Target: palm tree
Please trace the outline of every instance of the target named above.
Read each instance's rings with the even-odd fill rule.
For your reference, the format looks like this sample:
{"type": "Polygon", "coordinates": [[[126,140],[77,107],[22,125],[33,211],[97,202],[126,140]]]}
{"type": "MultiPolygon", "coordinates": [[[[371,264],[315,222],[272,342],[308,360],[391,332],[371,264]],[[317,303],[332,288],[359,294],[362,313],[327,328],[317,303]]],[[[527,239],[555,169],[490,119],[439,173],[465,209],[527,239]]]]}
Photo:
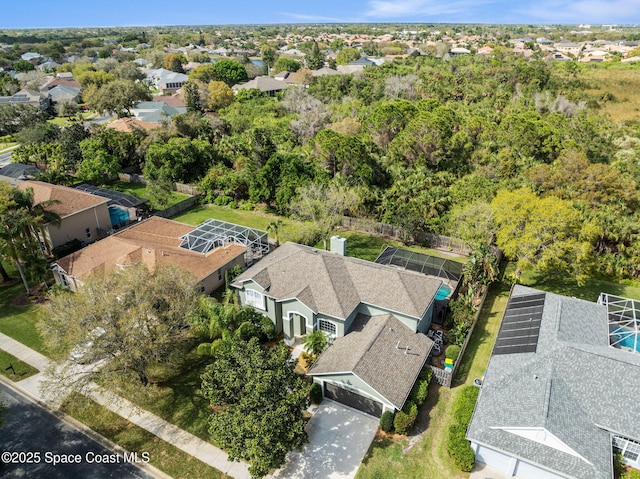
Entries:
{"type": "Polygon", "coordinates": [[[327,335],[322,330],[316,330],[304,336],[303,340],[304,348],[309,354],[316,356],[320,354],[325,350],[328,345],[327,335]]]}
{"type": "MultiPolygon", "coordinates": [[[[39,252],[44,256],[43,247],[41,243],[42,229],[45,224],[55,224],[60,222],[60,216],[46,209],[51,205],[58,202],[58,200],[49,200],[38,203],[34,203],[33,189],[29,188],[22,190],[12,188],[1,188],[0,209],[0,250],[14,262],[28,294],[30,293],[29,285],[24,270],[24,265],[32,265],[39,252]]],[[[35,271],[36,276],[41,277],[44,271],[40,259],[35,271]]]]}
{"type": "Polygon", "coordinates": [[[267,229],[268,232],[272,232],[274,234],[275,240],[275,246],[278,247],[280,242],[279,239],[279,232],[280,228],[284,226],[284,222],[282,220],[278,219],[273,221],[272,221],[268,224],[267,229]]]}

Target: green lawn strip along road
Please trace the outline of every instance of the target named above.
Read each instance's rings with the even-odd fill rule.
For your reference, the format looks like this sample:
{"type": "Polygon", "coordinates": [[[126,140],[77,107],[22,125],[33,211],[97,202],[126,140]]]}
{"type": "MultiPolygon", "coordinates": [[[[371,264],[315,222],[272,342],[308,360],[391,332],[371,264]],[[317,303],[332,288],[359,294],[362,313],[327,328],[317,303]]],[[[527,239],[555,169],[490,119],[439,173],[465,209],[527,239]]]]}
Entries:
{"type": "Polygon", "coordinates": [[[12,381],[16,382],[27,378],[39,372],[39,370],[24,362],[18,359],[14,356],[3,350],[0,350],[0,373],[12,381]]]}
{"type": "Polygon", "coordinates": [[[128,451],[141,453],[149,452],[150,464],[176,479],[187,479],[191,478],[208,479],[220,479],[229,477],[216,469],[207,465],[183,451],[162,440],[151,433],[135,425],[84,396],[75,395],[72,400],[67,400],[62,407],[63,411],[89,427],[95,431],[128,451]]]}

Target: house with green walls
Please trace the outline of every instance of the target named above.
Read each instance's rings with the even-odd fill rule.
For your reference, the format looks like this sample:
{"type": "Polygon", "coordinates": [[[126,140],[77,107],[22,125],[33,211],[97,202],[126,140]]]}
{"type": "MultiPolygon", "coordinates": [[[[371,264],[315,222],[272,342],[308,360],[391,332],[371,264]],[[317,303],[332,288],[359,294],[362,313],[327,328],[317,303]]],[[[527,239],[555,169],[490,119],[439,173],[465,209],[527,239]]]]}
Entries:
{"type": "Polygon", "coordinates": [[[382,265],[332,252],[288,242],[279,247],[236,278],[232,285],[237,291],[240,303],[252,307],[271,319],[287,344],[293,345],[305,335],[316,330],[324,331],[334,342],[317,361],[324,368],[309,371],[316,381],[322,384],[325,395],[374,415],[380,415],[383,410],[401,408],[430,353],[433,343],[425,334],[431,325],[436,295],[442,284],[442,279],[392,266],[382,265]],[[365,364],[367,371],[384,370],[388,378],[383,391],[374,385],[376,373],[361,373],[365,364]],[[389,391],[402,389],[390,399],[389,391]]]}

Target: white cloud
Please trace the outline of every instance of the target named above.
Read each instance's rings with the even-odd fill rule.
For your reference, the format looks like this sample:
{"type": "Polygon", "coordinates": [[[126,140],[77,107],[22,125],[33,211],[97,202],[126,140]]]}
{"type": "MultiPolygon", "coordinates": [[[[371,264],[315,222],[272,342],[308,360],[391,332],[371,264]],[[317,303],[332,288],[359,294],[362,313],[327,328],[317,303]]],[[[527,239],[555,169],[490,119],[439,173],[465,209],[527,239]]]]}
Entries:
{"type": "Polygon", "coordinates": [[[468,20],[469,9],[475,7],[494,2],[493,0],[462,0],[450,2],[442,0],[373,0],[369,2],[370,9],[366,12],[366,16],[376,18],[398,18],[416,16],[422,16],[459,15],[464,16],[468,20]]]}
{"type": "Polygon", "coordinates": [[[281,12],[280,14],[290,18],[303,22],[334,22],[338,23],[345,22],[348,20],[334,17],[329,17],[317,15],[309,14],[303,14],[288,12],[281,12]]]}

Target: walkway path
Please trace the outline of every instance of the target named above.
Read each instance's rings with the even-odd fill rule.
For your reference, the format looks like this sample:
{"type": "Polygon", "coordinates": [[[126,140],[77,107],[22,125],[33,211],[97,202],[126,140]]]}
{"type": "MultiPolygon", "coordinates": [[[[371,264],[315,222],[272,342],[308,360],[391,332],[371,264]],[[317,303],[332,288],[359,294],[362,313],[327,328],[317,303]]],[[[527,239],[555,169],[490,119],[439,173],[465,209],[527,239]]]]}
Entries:
{"type": "MultiPolygon", "coordinates": [[[[205,463],[237,479],[249,479],[248,464],[229,461],[226,453],[207,442],[147,411],[141,409],[127,400],[93,384],[89,397],[119,415],[205,463]]],[[[19,359],[42,371],[46,370],[52,362],[43,355],[29,348],[10,337],[0,333],[0,349],[4,350],[19,359]]],[[[42,403],[47,404],[46,400],[39,389],[44,373],[41,372],[24,380],[14,383],[16,387],[42,403]]]]}

